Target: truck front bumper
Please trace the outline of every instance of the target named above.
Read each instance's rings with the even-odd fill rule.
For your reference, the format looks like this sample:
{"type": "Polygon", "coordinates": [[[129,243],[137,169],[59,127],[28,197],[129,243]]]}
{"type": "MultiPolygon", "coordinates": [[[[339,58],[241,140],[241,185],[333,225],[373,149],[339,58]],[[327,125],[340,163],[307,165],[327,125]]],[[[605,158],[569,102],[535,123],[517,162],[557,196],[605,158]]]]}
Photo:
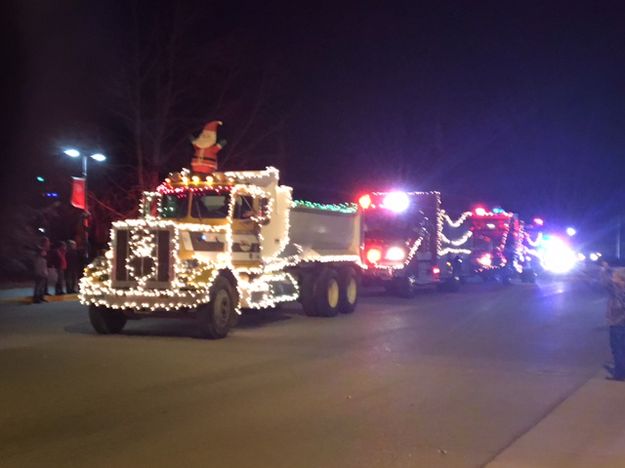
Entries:
{"type": "Polygon", "coordinates": [[[92,305],[108,307],[114,309],[123,309],[132,310],[136,313],[146,313],[160,311],[167,311],[194,308],[201,304],[208,302],[209,295],[207,290],[159,290],[147,289],[143,290],[102,287],[95,291],[91,288],[85,288],[81,286],[81,291],[79,295],[80,302],[85,305],[92,305]]]}

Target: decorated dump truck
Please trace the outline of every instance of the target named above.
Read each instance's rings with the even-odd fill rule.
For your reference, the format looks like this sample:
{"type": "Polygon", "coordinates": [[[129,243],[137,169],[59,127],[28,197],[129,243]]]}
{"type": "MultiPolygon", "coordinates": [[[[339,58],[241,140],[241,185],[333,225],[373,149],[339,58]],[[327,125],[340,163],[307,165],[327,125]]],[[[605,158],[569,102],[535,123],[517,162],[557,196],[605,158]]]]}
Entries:
{"type": "Polygon", "coordinates": [[[284,302],[299,301],[307,315],[327,317],[354,311],[358,298],[361,269],[361,214],[356,204],[322,204],[292,200],[292,188],[279,184],[279,170],[271,167],[258,171],[197,173],[186,170],[172,174],[153,192],[144,192],[138,218],[113,223],[109,251],[87,267],[85,277],[81,280],[80,301],[88,306],[91,323],[99,334],[119,333],[128,319],[151,317],[176,317],[193,319],[204,337],[225,338],[242,310],[268,308],[284,302]]]}
{"type": "Polygon", "coordinates": [[[418,288],[435,286],[442,289],[457,290],[460,281],[455,273],[454,268],[442,247],[441,216],[442,216],[440,192],[414,192],[392,191],[390,192],[374,192],[363,194],[358,201],[363,213],[365,236],[365,247],[363,251],[363,261],[365,268],[363,279],[366,284],[383,286],[390,292],[406,297],[412,296],[418,288]]]}

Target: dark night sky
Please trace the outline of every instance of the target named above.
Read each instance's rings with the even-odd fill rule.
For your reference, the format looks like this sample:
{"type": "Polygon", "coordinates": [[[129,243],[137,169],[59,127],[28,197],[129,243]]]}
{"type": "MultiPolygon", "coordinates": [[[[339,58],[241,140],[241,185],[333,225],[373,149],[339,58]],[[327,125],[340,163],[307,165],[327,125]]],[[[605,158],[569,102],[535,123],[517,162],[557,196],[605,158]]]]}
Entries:
{"type": "MultiPolygon", "coordinates": [[[[275,120],[287,115],[283,130],[288,160],[280,162],[288,183],[312,192],[319,186],[336,198],[347,198],[366,188],[402,187],[441,190],[445,199],[460,208],[482,200],[530,216],[539,214],[569,222],[598,226],[624,205],[625,99],[625,16],[616,2],[446,2],[410,3],[386,2],[331,5],[315,2],[308,7],[228,2],[215,8],[208,2],[199,2],[206,29],[217,35],[241,31],[253,40],[260,63],[271,62],[281,77],[280,95],[276,97],[275,120]]],[[[60,143],[79,137],[76,129],[93,128],[94,142],[111,156],[108,175],[128,162],[128,156],[109,146],[111,122],[100,90],[106,85],[127,22],[125,2],[49,1],[14,2],[5,18],[6,50],[12,73],[3,79],[8,111],[5,160],[9,160],[4,187],[14,191],[30,190],[29,177],[41,170],[70,175],[73,165],[57,156],[60,143]]],[[[109,189],[103,176],[99,190],[109,189]]],[[[226,127],[236,127],[237,121],[226,121],[226,127]]]]}

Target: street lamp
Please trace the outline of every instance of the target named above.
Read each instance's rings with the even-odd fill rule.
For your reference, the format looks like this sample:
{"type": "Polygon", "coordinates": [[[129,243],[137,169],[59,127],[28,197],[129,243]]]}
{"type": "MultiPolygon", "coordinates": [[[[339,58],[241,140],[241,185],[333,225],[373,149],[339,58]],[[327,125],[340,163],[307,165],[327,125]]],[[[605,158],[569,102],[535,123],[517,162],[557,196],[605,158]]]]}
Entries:
{"type": "Polygon", "coordinates": [[[64,150],[64,153],[68,156],[75,158],[80,156],[80,152],[78,150],[71,148],[64,150]]]}
{"type": "Polygon", "coordinates": [[[570,237],[571,237],[575,236],[577,232],[575,228],[571,227],[567,227],[566,230],[567,235],[570,237]]]}
{"type": "MultiPolygon", "coordinates": [[[[85,194],[86,192],[86,182],[88,163],[88,158],[90,158],[98,162],[103,162],[107,159],[105,155],[101,153],[93,153],[88,157],[86,154],[82,154],[82,175],[85,179],[85,194]]],[[[68,148],[63,151],[65,155],[73,158],[77,158],[81,156],[81,152],[74,148],[68,148]]]]}
{"type": "MultiPolygon", "coordinates": [[[[82,176],[84,179],[84,211],[85,219],[89,216],[88,207],[88,195],[87,186],[88,164],[89,157],[90,158],[98,162],[103,162],[106,160],[106,156],[101,153],[94,153],[88,156],[86,154],[82,154],[77,148],[67,148],[62,152],[66,155],[72,158],[77,158],[82,156],[82,176]]],[[[88,231],[86,223],[84,226],[85,250],[85,254],[88,258],[89,245],[88,240],[88,231]]]]}

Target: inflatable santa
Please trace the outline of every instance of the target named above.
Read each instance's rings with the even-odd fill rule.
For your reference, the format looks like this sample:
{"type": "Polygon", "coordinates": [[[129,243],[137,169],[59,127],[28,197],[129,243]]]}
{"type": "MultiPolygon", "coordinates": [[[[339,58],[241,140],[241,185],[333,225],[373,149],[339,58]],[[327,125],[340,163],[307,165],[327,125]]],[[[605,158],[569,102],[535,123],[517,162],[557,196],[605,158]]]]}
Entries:
{"type": "Polygon", "coordinates": [[[224,142],[217,142],[217,129],[223,123],[220,121],[211,121],[205,125],[200,135],[192,141],[195,151],[192,161],[192,168],[193,172],[200,173],[209,174],[217,170],[217,153],[222,149],[224,142]]]}

